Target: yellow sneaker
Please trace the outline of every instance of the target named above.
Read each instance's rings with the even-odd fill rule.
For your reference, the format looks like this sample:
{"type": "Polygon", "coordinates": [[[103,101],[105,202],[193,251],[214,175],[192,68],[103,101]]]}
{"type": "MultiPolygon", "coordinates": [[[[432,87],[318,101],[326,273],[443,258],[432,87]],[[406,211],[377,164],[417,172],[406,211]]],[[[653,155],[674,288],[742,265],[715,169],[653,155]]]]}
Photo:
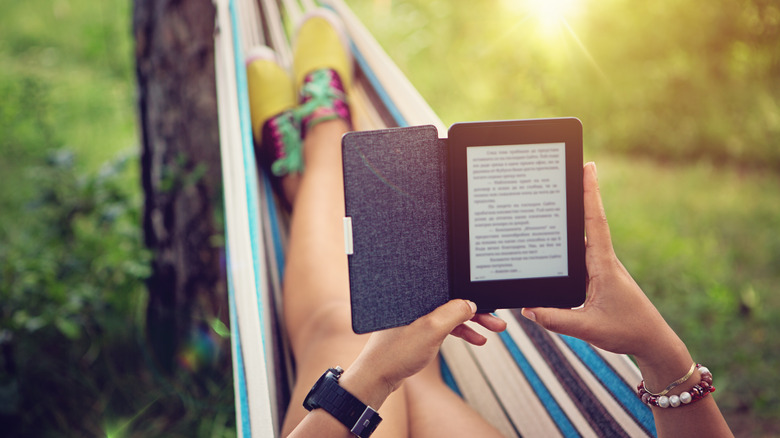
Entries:
{"type": "Polygon", "coordinates": [[[267,164],[272,174],[278,177],[291,173],[301,172],[303,168],[302,145],[300,130],[300,122],[293,110],[296,108],[297,99],[292,80],[287,72],[278,62],[275,53],[267,46],[258,46],[249,50],[246,59],[247,79],[252,129],[255,142],[259,149],[258,154],[263,164],[267,164]]]}
{"type": "Polygon", "coordinates": [[[300,90],[306,76],[316,70],[323,69],[331,69],[336,71],[344,85],[345,90],[350,87],[353,71],[353,62],[349,46],[348,38],[339,17],[332,11],[320,8],[306,14],[298,27],[295,39],[293,53],[293,67],[296,89],[300,90]]]}
{"type": "Polygon", "coordinates": [[[296,87],[299,91],[300,105],[295,111],[301,122],[301,136],[305,137],[307,131],[319,122],[339,118],[346,120],[351,127],[351,116],[347,100],[347,94],[352,78],[352,59],[346,40],[346,35],[337,16],[331,11],[321,9],[307,15],[300,26],[296,36],[293,54],[293,61],[296,87]]]}

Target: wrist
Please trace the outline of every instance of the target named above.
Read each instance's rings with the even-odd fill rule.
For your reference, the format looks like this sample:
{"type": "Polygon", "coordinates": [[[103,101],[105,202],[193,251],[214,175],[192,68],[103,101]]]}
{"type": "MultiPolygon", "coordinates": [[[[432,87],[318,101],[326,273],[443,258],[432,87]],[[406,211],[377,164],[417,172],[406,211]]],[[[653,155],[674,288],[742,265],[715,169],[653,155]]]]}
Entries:
{"type": "MultiPolygon", "coordinates": [[[[305,398],[303,404],[304,408],[314,412],[306,417],[321,423],[326,417],[318,413],[326,412],[353,434],[362,438],[367,438],[371,435],[382,420],[376,409],[362,400],[343,385],[341,379],[345,371],[339,365],[327,370],[316,382],[305,398]]],[[[352,388],[360,388],[360,385],[354,386],[352,388]]],[[[326,423],[333,425],[332,420],[326,423]]]]}
{"type": "Polygon", "coordinates": [[[365,404],[377,410],[395,389],[386,380],[374,367],[365,366],[358,358],[344,373],[340,380],[341,386],[352,394],[365,404]]]}
{"type": "Polygon", "coordinates": [[[690,369],[693,360],[685,344],[674,334],[673,338],[663,343],[661,347],[649,348],[641,353],[635,355],[636,361],[641,373],[647,387],[655,391],[661,390],[669,384],[687,373],[690,369]]]}

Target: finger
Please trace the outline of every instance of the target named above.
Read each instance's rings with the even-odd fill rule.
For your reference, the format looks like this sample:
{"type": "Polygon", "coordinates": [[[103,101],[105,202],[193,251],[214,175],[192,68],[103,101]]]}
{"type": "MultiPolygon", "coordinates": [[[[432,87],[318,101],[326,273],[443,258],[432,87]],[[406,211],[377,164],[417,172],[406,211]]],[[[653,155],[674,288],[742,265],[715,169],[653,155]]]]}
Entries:
{"type": "Polygon", "coordinates": [[[501,332],[506,329],[507,323],[502,319],[492,314],[488,313],[477,313],[471,320],[479,324],[489,330],[495,332],[501,332]]]}
{"type": "Polygon", "coordinates": [[[586,246],[589,250],[593,249],[598,254],[610,254],[612,251],[612,246],[609,228],[600,193],[595,162],[589,162],[584,167],[583,177],[584,205],[586,240],[586,246]]]}
{"type": "Polygon", "coordinates": [[[487,342],[487,338],[474,330],[473,328],[469,327],[465,324],[460,324],[449,333],[454,336],[458,337],[474,345],[480,346],[485,344],[487,342]]]}
{"type": "Polygon", "coordinates": [[[535,322],[546,329],[561,334],[578,337],[583,337],[580,329],[583,325],[583,313],[579,311],[570,309],[548,308],[523,308],[521,311],[522,315],[528,319],[535,322]]]}

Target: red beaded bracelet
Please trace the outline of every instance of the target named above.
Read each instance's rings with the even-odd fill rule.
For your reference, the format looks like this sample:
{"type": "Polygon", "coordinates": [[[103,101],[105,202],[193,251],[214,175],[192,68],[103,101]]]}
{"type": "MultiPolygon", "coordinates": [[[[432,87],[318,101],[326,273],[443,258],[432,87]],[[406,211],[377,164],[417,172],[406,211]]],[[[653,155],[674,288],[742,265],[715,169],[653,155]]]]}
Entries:
{"type": "Polygon", "coordinates": [[[645,404],[662,408],[677,407],[693,403],[705,397],[716,390],[713,384],[713,377],[708,368],[701,366],[701,364],[696,365],[700,372],[701,378],[699,383],[689,390],[684,392],[679,395],[665,396],[652,396],[645,388],[643,379],[637,387],[637,395],[645,404]]]}

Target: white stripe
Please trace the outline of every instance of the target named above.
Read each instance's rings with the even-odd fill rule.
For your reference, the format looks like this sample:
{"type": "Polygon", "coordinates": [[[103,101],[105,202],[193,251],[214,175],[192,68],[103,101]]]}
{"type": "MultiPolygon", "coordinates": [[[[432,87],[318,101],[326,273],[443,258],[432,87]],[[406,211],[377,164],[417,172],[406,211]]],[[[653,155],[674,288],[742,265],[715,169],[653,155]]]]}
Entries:
{"type": "Polygon", "coordinates": [[[290,69],[292,65],[292,56],[288,40],[281,21],[281,15],[275,0],[262,0],[262,14],[265,19],[264,23],[268,31],[270,40],[265,43],[276,51],[278,57],[280,62],[284,68],[290,69]]]}
{"type": "Polygon", "coordinates": [[[474,356],[464,342],[460,339],[448,336],[441,348],[441,353],[449,368],[465,401],[487,421],[499,430],[506,437],[518,437],[511,422],[507,417],[500,401],[492,391],[474,356]]]}

